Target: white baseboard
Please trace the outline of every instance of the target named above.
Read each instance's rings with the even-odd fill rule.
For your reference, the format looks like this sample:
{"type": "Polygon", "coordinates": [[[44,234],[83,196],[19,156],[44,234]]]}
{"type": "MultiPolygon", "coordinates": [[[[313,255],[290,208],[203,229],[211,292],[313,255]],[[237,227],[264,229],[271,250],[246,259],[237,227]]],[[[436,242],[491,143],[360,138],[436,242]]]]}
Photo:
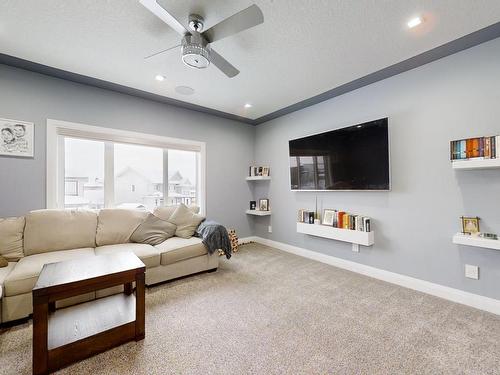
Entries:
{"type": "Polygon", "coordinates": [[[449,287],[396,273],[357,263],[284,243],[254,236],[241,239],[247,242],[252,241],[260,243],[280,250],[337,267],[408,288],[458,303],[499,315],[500,315],[500,300],[478,295],[449,287]]]}

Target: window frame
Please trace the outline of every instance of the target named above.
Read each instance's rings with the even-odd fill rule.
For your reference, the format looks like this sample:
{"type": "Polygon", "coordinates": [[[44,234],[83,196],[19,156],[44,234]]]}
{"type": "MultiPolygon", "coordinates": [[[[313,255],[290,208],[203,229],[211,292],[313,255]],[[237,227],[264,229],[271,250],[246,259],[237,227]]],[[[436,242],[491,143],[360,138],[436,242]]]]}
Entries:
{"type": "Polygon", "coordinates": [[[206,142],[167,137],[158,135],[90,125],[51,119],[47,119],[47,144],[46,177],[46,208],[64,208],[65,143],[65,137],[93,140],[104,142],[105,149],[104,156],[104,197],[105,207],[114,207],[114,142],[161,148],[163,149],[163,175],[164,182],[163,186],[164,202],[168,196],[168,149],[176,150],[193,151],[197,152],[196,172],[197,176],[196,186],[201,214],[206,215],[206,142]]]}

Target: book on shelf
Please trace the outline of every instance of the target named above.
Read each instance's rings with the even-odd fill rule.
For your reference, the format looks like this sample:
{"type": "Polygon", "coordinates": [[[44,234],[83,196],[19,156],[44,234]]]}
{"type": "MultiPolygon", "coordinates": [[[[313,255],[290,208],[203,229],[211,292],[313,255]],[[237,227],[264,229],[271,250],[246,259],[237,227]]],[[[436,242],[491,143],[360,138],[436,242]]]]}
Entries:
{"type": "Polygon", "coordinates": [[[499,144],[500,140],[500,136],[495,136],[478,137],[460,140],[455,140],[450,142],[450,157],[451,161],[475,159],[491,159],[500,158],[500,149],[499,144]]]}
{"type": "MultiPolygon", "coordinates": [[[[354,215],[343,211],[333,210],[332,225],[328,224],[328,225],[336,228],[360,231],[371,232],[371,218],[360,215],[354,215]]],[[[298,212],[297,221],[303,223],[314,224],[314,218],[315,212],[312,210],[300,209],[298,212]]],[[[323,225],[327,225],[323,221],[322,223],[323,225]]]]}
{"type": "Polygon", "coordinates": [[[297,222],[301,222],[310,224],[314,224],[315,216],[315,212],[312,210],[300,209],[298,212],[297,222]]]}

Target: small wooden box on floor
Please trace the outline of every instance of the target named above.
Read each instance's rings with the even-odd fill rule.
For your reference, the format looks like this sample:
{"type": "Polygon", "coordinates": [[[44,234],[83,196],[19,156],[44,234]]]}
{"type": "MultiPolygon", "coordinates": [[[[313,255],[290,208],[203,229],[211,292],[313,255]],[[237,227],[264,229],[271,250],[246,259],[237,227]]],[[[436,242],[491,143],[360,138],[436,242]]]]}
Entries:
{"type": "Polygon", "coordinates": [[[44,265],[33,292],[33,374],[47,374],[77,361],[133,340],[142,340],[145,336],[145,266],[134,253],[122,253],[77,259],[44,265]],[[103,289],[124,284],[124,293],[91,301],[55,311],[55,301],[103,289]],[[136,285],[136,292],[134,297],[132,285],[134,281],[136,285]]]}

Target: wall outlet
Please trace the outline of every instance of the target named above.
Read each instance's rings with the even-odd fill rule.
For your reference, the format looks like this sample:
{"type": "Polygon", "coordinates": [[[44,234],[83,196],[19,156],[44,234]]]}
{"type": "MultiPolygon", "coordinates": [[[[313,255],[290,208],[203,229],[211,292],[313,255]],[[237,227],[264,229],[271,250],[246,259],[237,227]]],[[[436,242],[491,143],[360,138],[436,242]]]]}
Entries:
{"type": "Polygon", "coordinates": [[[477,266],[465,264],[465,277],[472,279],[478,280],[479,278],[479,267],[477,266]]]}
{"type": "Polygon", "coordinates": [[[272,233],[272,226],[268,226],[268,232],[271,233],[272,233]]]}

